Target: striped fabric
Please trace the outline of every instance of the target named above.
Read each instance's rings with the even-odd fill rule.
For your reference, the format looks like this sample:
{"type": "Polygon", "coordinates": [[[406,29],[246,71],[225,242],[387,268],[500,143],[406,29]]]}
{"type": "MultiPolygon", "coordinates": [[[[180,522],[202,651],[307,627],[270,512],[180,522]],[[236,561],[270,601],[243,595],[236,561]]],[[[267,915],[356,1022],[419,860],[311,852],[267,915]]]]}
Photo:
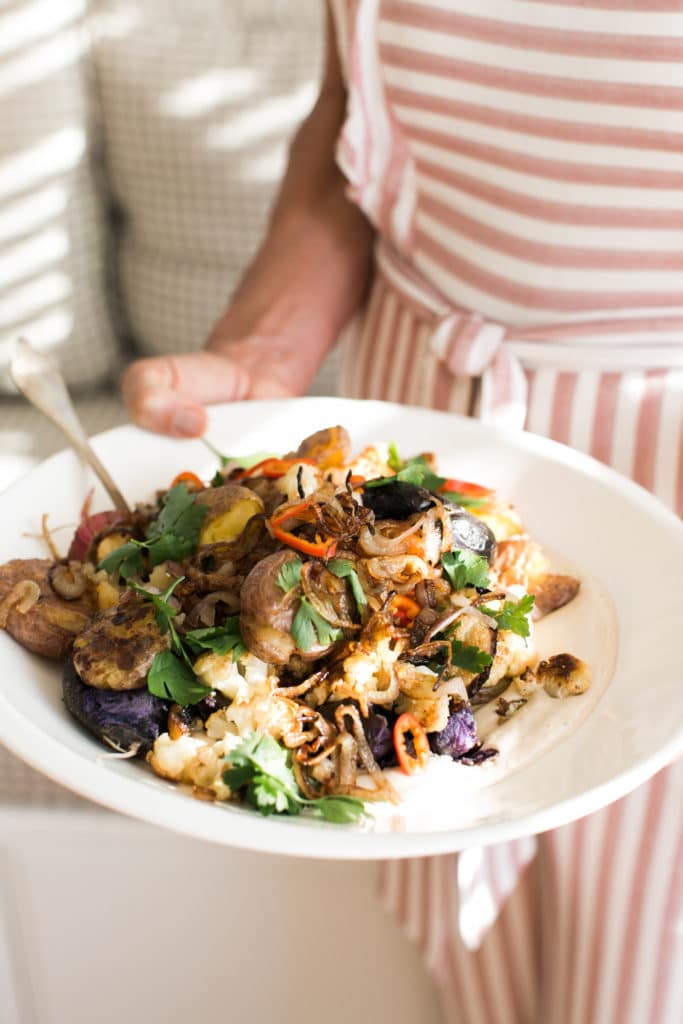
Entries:
{"type": "MultiPolygon", "coordinates": [[[[683,0],[331,0],[349,103],[337,153],[353,198],[378,228],[377,272],[363,324],[344,352],[343,391],[353,397],[379,398],[467,413],[532,430],[588,452],[638,481],[683,515],[683,0]]],[[[441,987],[446,1020],[466,1024],[671,1024],[683,1019],[683,768],[679,763],[601,813],[532,840],[435,860],[396,862],[384,867],[382,897],[425,952],[426,962],[441,987]]]]}

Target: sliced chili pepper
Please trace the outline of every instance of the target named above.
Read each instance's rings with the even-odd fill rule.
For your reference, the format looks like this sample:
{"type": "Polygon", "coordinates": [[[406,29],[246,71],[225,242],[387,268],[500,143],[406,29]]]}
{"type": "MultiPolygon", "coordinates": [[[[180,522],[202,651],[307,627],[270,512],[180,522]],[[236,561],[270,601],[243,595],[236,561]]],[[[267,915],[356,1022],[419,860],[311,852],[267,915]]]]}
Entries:
{"type": "Polygon", "coordinates": [[[453,478],[449,478],[438,488],[439,492],[446,491],[453,491],[468,497],[479,498],[485,498],[493,494],[493,490],[478,484],[453,478]]]}
{"type": "Polygon", "coordinates": [[[319,517],[316,504],[311,498],[307,498],[297,504],[284,506],[280,509],[276,509],[270,519],[271,525],[275,527],[289,520],[296,520],[304,522],[314,522],[318,521],[319,517]]]}
{"type": "Polygon", "coordinates": [[[417,615],[420,611],[420,605],[412,598],[407,595],[400,594],[396,594],[391,601],[390,609],[398,625],[402,627],[410,626],[417,615]]]}
{"type": "Polygon", "coordinates": [[[303,464],[314,466],[317,464],[311,459],[307,458],[283,459],[271,457],[258,462],[253,466],[235,475],[233,479],[238,480],[256,476],[260,476],[272,479],[283,477],[292,466],[303,464]]]}
{"type": "Polygon", "coordinates": [[[318,521],[320,517],[318,505],[309,498],[296,505],[287,507],[281,512],[276,511],[270,520],[270,528],[272,535],[286,545],[305,554],[321,558],[330,558],[335,554],[338,540],[318,534],[313,542],[298,536],[288,529],[284,529],[281,524],[291,521],[310,523],[318,521]]]}
{"type": "Polygon", "coordinates": [[[429,760],[430,750],[427,735],[423,727],[418,721],[413,714],[407,712],[400,715],[394,724],[393,737],[394,745],[400,768],[406,774],[413,774],[426,768],[429,760]],[[411,736],[414,753],[408,749],[406,739],[411,736]]]}
{"type": "Polygon", "coordinates": [[[319,535],[315,541],[309,541],[290,532],[273,526],[271,522],[271,530],[273,537],[279,540],[286,545],[305,554],[325,559],[330,558],[335,554],[338,542],[333,538],[319,539],[319,535]]]}
{"type": "Polygon", "coordinates": [[[198,475],[190,471],[185,471],[178,474],[173,480],[169,489],[171,489],[180,483],[187,483],[190,489],[205,490],[205,483],[198,477],[198,475]]]}

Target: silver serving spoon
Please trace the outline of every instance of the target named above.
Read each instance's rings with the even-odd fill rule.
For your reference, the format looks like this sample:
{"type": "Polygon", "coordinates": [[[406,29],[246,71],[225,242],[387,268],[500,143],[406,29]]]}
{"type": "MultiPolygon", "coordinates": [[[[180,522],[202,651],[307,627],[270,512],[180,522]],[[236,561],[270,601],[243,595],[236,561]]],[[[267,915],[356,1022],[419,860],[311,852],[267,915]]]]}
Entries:
{"type": "Polygon", "coordinates": [[[63,378],[55,359],[37,351],[24,339],[20,339],[15,345],[15,355],[10,364],[9,370],[11,378],[19,391],[63,433],[75,451],[92,469],[109,495],[116,508],[130,514],[130,508],[111,477],[90,445],[85,432],[70,398],[63,378]]]}

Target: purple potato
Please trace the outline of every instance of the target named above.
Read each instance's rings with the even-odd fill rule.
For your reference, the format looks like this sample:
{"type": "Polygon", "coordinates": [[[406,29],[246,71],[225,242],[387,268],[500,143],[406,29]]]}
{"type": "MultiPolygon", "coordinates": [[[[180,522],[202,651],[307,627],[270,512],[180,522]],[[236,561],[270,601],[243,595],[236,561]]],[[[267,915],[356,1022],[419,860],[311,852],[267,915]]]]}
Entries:
{"type": "Polygon", "coordinates": [[[148,752],[159,735],[167,730],[167,720],[170,703],[155,696],[145,688],[134,690],[104,690],[83,684],[70,660],[65,667],[63,678],[63,697],[67,709],[85,728],[108,746],[121,751],[135,751],[138,756],[143,756],[148,752]]]}

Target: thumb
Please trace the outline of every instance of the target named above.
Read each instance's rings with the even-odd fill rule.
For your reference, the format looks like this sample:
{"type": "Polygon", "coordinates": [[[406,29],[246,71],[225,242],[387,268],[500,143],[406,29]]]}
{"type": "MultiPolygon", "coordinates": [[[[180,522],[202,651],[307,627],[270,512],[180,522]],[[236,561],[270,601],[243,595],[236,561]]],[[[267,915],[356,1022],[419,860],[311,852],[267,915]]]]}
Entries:
{"type": "Polygon", "coordinates": [[[201,351],[196,353],[145,359],[134,362],[124,373],[121,384],[124,399],[134,422],[146,429],[178,437],[197,437],[204,432],[207,420],[204,403],[239,400],[246,398],[251,389],[251,376],[248,370],[225,355],[209,351],[201,351]]]}

